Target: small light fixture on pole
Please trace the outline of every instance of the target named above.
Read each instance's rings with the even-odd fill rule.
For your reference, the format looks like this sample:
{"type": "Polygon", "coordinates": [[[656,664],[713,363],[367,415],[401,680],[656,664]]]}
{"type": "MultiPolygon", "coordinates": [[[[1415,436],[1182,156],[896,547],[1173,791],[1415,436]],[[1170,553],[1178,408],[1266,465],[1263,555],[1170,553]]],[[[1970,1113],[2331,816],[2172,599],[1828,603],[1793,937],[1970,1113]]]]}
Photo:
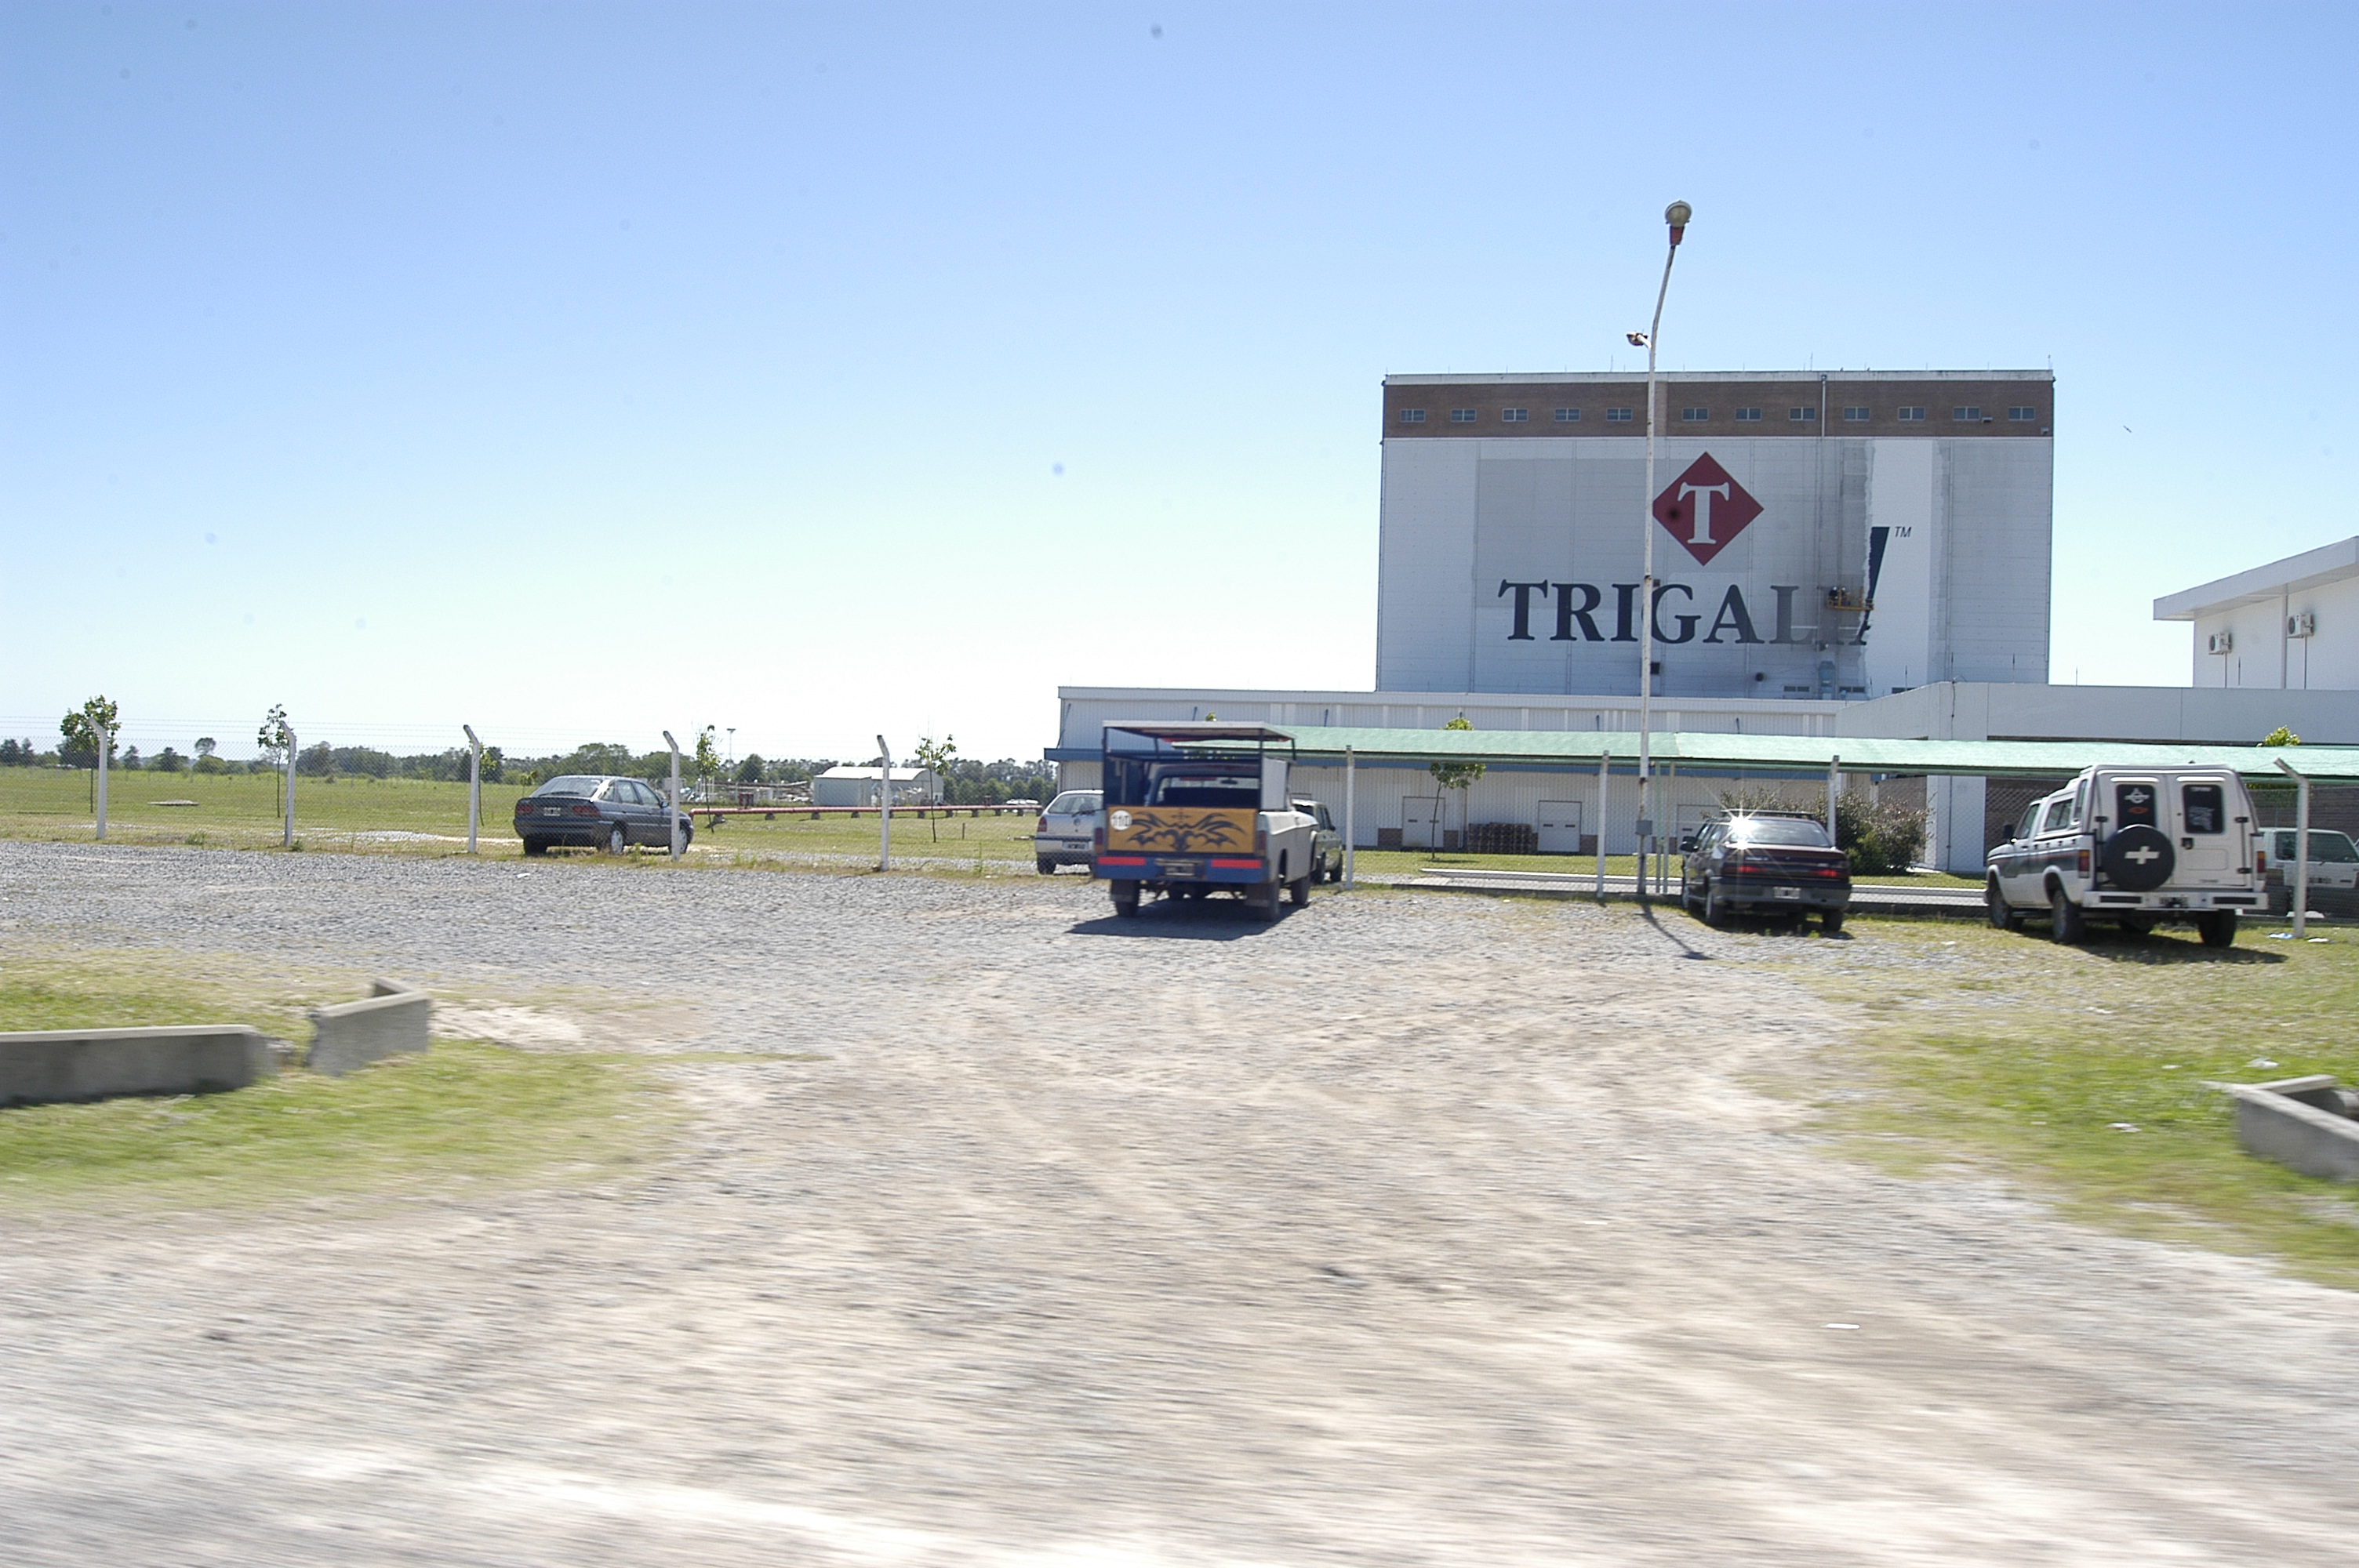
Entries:
{"type": "Polygon", "coordinates": [[[1646,895],[1645,860],[1656,826],[1648,816],[1651,767],[1651,696],[1656,584],[1654,564],[1656,443],[1658,407],[1658,343],[1659,326],[1672,265],[1693,211],[1688,202],[1675,200],[1664,211],[1669,235],[1666,262],[1651,326],[1647,334],[1628,333],[1629,341],[1647,349],[1647,420],[1644,493],[1642,499],[1643,564],[1639,610],[1641,624],[1637,823],[1641,899],[1646,895]]]}
{"type": "Polygon", "coordinates": [[[892,786],[893,759],[888,746],[880,733],[876,738],[881,758],[879,798],[880,811],[880,858],[878,871],[889,871],[892,806],[892,786]]]}
{"type": "Polygon", "coordinates": [[[670,753],[669,794],[667,811],[669,857],[676,861],[682,854],[679,827],[679,808],[680,794],[679,775],[680,755],[679,745],[670,731],[662,731],[670,753]]]}
{"type": "Polygon", "coordinates": [[[478,831],[480,814],[480,768],[483,747],[471,725],[462,724],[462,730],[467,737],[470,748],[469,815],[467,853],[472,856],[478,852],[478,831]]]}

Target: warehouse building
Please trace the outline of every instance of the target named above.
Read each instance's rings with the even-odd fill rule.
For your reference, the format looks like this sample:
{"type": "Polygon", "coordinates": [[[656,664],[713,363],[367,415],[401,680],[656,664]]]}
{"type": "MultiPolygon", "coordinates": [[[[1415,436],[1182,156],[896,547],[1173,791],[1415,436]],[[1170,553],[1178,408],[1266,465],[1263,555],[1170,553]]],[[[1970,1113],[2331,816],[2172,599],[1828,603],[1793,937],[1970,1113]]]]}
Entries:
{"type": "MultiPolygon", "coordinates": [[[[1619,734],[1625,738],[1606,773],[1538,763],[1494,765],[1466,792],[1440,792],[1423,766],[1378,762],[1358,771],[1354,821],[1361,848],[1455,849],[1478,824],[1524,824],[1538,831],[1543,851],[1592,853],[1602,823],[1609,854],[1634,853],[1640,811],[1635,784],[1636,697],[1548,699],[1521,695],[1060,687],[1060,735],[1046,755],[1059,766],[1060,788],[1096,787],[1103,727],[1126,719],[1218,719],[1293,729],[1436,729],[1462,716],[1479,730],[1619,734]]],[[[1937,741],[2106,741],[2251,746],[2283,723],[2312,743],[2359,744],[2359,693],[1941,682],[1879,698],[1840,702],[1680,698],[1655,707],[1655,731],[1937,741]]],[[[1923,807],[1928,816],[1928,862],[1965,874],[1979,874],[1986,847],[2002,839],[2025,806],[2061,780],[1987,781],[1977,777],[1897,778],[1852,773],[1843,784],[1923,807]]],[[[1652,815],[1665,831],[1687,831],[1719,808],[1722,792],[1748,784],[1786,786],[1798,805],[1823,799],[1824,774],[1813,772],[1785,779],[1701,771],[1658,776],[1652,815]]],[[[1341,768],[1302,768],[1296,787],[1339,807],[1344,787],[1341,768]]]]}
{"type": "MultiPolygon", "coordinates": [[[[2048,677],[2054,384],[2048,371],[1678,373],[1661,378],[1654,500],[1656,689],[1658,696],[1855,700],[1943,680],[2043,683],[2048,677]]],[[[1636,695],[1647,388],[1640,375],[1393,376],[1384,384],[1376,689],[1636,695]]]]}
{"type": "Polygon", "coordinates": [[[2296,690],[2359,688],[2359,538],[2348,538],[2156,600],[2154,619],[2192,622],[2192,685],[2197,687],[2296,690]]]}
{"type": "MultiPolygon", "coordinates": [[[[842,765],[828,769],[812,780],[811,802],[814,806],[863,807],[878,806],[885,770],[878,767],[842,765]]],[[[895,767],[890,773],[893,804],[928,803],[939,797],[940,778],[929,769],[895,767]]]]}
{"type": "MultiPolygon", "coordinates": [[[[1701,823],[1739,778],[1703,771],[1658,776],[1643,814],[1635,786],[1643,517],[1655,526],[1653,730],[1865,739],[2073,741],[2249,745],[2286,724],[2312,742],[2359,744],[2359,649],[2266,654],[2189,688],[2049,686],[2054,385],[2049,372],[1678,373],[1660,378],[1655,496],[1646,503],[1644,378],[1625,373],[1399,376],[1384,384],[1376,678],[1369,692],[1060,687],[1056,761],[1063,787],[1095,785],[1103,726],[1124,719],[1221,719],[1286,727],[1432,729],[1462,715],[1477,729],[1627,737],[1603,769],[1503,762],[1464,792],[1440,792],[1423,767],[1380,762],[1356,775],[1355,834],[1362,847],[1458,848],[1483,824],[1527,825],[1544,851],[1632,853],[1642,815],[1671,832],[1701,823]]],[[[2359,539],[2157,602],[2198,620],[2198,665],[2210,615],[2232,641],[2310,639],[2315,627],[2359,626],[2359,539]]],[[[1970,875],[2048,780],[1852,775],[1843,787],[1891,793],[1928,813],[1930,862],[1970,875]]],[[[1342,799],[1342,769],[1303,768],[1298,786],[1334,805],[1342,799]]],[[[1827,787],[1823,774],[1788,780],[1798,800],[1827,787]]]]}

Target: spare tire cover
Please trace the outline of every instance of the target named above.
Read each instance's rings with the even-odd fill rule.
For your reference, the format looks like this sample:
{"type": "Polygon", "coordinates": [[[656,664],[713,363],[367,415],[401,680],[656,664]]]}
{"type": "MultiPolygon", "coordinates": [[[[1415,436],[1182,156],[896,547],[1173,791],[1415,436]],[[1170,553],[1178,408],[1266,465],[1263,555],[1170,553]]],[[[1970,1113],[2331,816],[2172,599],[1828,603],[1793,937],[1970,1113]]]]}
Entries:
{"type": "Polygon", "coordinates": [[[2114,884],[2127,891],[2143,892],[2160,887],[2169,880],[2175,868],[2175,852],[2169,838],[2154,827],[2136,823],[2119,829],[2104,843],[2101,859],[2103,869],[2114,884]]]}

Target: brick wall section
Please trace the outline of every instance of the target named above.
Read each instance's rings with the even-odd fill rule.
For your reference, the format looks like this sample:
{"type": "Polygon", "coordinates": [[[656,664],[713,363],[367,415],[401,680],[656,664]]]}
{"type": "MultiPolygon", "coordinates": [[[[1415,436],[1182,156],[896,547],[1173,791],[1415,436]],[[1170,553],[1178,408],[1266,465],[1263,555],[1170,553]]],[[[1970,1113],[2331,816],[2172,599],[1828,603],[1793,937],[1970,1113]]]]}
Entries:
{"type": "MultiPolygon", "coordinates": [[[[1683,381],[1666,377],[1658,385],[1658,435],[1698,438],[1791,436],[1971,438],[2047,437],[2052,432],[2054,383],[2043,380],[1828,381],[1822,418],[1799,423],[1788,416],[1792,407],[1819,408],[1821,384],[1815,379],[1683,381]],[[1845,406],[1866,406],[1871,416],[1864,423],[1844,422],[1845,406]],[[1952,417],[1958,406],[1980,407],[1982,418],[1967,423],[1952,417]],[[2027,423],[2009,420],[2008,409],[2030,406],[2036,416],[2027,423]],[[1707,408],[1708,420],[1683,422],[1682,408],[1707,408]],[[1900,420],[1900,409],[1924,407],[1923,422],[1900,420]],[[1758,407],[1759,422],[1738,420],[1740,408],[1758,407]]],[[[1644,436],[1646,384],[1642,376],[1626,381],[1459,383],[1388,382],[1384,390],[1384,438],[1572,438],[1644,436]],[[1579,408],[1580,421],[1560,424],[1553,416],[1557,407],[1579,408]],[[1607,410],[1619,406],[1633,411],[1629,423],[1607,422],[1607,410]],[[1423,422],[1405,425],[1399,416],[1404,409],[1422,409],[1423,422]],[[1472,423],[1452,423],[1451,410],[1473,409],[1472,423]],[[1504,415],[1516,407],[1527,411],[1527,420],[1511,423],[1504,415]]]]}

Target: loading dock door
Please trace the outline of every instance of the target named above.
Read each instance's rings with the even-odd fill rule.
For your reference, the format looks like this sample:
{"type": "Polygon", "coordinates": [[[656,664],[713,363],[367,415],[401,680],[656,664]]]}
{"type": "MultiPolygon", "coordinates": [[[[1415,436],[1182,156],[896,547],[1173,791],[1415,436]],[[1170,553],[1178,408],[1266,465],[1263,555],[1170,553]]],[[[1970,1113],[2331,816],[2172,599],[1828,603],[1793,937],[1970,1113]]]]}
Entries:
{"type": "Polygon", "coordinates": [[[1440,796],[1411,796],[1402,798],[1402,846],[1408,849],[1436,849],[1441,847],[1440,819],[1441,805],[1440,796]]]}
{"type": "Polygon", "coordinates": [[[1538,809],[1538,848],[1540,853],[1577,854],[1581,851],[1582,833],[1582,802],[1577,801],[1541,801],[1538,809]]]}

